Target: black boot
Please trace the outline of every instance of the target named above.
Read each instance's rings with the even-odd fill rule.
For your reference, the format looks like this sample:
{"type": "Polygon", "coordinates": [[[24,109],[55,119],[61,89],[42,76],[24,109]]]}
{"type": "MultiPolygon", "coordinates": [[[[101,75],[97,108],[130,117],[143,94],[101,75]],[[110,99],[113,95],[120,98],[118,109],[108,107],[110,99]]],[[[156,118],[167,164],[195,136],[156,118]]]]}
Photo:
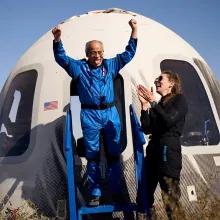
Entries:
{"type": "Polygon", "coordinates": [[[91,207],[95,207],[100,205],[100,201],[101,197],[100,196],[96,196],[92,195],[90,198],[87,206],[91,207]]]}

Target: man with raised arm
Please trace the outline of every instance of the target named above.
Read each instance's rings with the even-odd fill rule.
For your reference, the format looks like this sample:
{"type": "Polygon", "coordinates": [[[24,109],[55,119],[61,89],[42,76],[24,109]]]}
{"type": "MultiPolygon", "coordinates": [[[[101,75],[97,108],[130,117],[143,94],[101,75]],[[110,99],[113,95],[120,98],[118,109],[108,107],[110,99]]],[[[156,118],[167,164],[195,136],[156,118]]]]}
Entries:
{"type": "Polygon", "coordinates": [[[57,63],[63,68],[64,68],[70,77],[77,81],[77,87],[81,104],[81,124],[86,152],[87,166],[87,172],[89,184],[89,193],[90,197],[88,206],[99,206],[101,195],[101,191],[100,187],[101,183],[101,172],[99,166],[100,132],[104,133],[105,140],[107,145],[107,154],[108,170],[111,192],[114,199],[120,191],[120,179],[121,175],[120,160],[120,137],[121,127],[119,115],[114,102],[114,88],[113,81],[121,69],[132,60],[136,52],[137,42],[137,23],[133,18],[129,22],[131,29],[131,35],[128,44],[123,53],[117,54],[114,58],[108,59],[104,59],[104,50],[102,42],[97,40],[93,40],[86,43],[85,50],[87,59],[77,60],[66,55],[61,39],[61,26],[56,26],[52,31],[54,36],[53,45],[54,56],[57,63]]]}

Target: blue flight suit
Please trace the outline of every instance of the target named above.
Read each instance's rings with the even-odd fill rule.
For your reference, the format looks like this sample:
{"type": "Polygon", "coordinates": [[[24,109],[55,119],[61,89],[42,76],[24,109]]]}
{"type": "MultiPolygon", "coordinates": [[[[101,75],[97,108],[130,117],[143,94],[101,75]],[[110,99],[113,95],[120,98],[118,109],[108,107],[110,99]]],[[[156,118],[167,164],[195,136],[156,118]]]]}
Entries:
{"type": "Polygon", "coordinates": [[[113,103],[114,101],[114,87],[113,80],[124,66],[132,60],[136,52],[137,43],[137,39],[130,37],[128,45],[126,47],[124,52],[116,55],[116,57],[109,59],[104,59],[103,64],[99,67],[94,68],[89,65],[86,59],[76,60],[66,55],[61,40],[58,42],[53,41],[53,49],[56,62],[65,69],[69,76],[78,81],[77,86],[80,101],[82,106],[80,118],[86,152],[86,159],[88,160],[87,167],[87,172],[89,184],[90,194],[96,196],[101,196],[100,184],[101,182],[101,175],[97,159],[99,155],[100,130],[103,130],[105,135],[108,152],[113,158],[119,158],[108,164],[109,183],[112,193],[116,192],[118,188],[121,174],[120,163],[119,159],[120,153],[120,136],[121,128],[120,119],[116,108],[113,103]],[[101,105],[110,105],[106,108],[100,109],[93,109],[96,107],[101,105]]]}

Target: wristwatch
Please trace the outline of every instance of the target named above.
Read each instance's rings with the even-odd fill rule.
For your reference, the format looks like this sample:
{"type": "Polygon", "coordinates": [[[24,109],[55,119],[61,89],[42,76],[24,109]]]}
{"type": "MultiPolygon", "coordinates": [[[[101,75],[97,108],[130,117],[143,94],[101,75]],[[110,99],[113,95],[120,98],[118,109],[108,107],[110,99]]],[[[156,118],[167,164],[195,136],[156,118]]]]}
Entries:
{"type": "Polygon", "coordinates": [[[157,102],[155,101],[151,102],[150,103],[151,107],[154,108],[157,104],[157,102]]]}

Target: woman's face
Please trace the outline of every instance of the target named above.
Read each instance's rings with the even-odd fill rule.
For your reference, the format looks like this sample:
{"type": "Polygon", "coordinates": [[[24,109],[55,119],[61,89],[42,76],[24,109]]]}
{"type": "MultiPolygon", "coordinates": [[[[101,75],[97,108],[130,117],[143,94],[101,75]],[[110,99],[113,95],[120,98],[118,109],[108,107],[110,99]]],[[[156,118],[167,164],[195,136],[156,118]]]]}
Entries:
{"type": "Polygon", "coordinates": [[[168,75],[164,73],[160,73],[162,74],[157,78],[156,78],[154,83],[156,87],[156,92],[161,95],[162,95],[162,96],[170,93],[173,86],[173,82],[170,82],[168,78],[168,75]]]}

